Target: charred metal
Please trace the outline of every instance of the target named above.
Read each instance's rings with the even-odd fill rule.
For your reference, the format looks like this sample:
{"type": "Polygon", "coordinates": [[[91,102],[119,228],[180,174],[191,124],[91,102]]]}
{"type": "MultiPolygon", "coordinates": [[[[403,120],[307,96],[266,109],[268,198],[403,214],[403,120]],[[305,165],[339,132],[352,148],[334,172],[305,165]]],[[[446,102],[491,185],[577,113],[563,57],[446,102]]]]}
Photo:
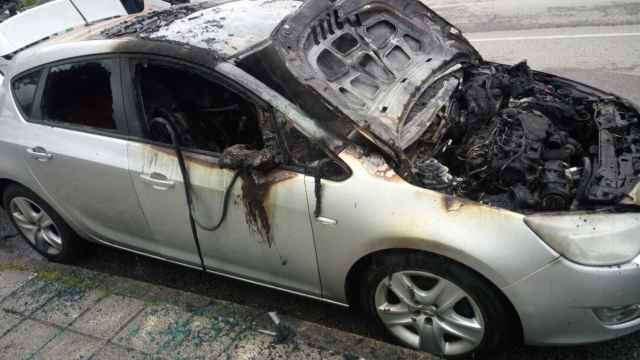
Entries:
{"type": "MultiPolygon", "coordinates": [[[[269,222],[264,203],[269,186],[266,174],[277,165],[296,161],[307,165],[320,158],[308,139],[320,144],[350,142],[368,150],[364,165],[379,177],[391,179],[398,175],[412,184],[462,198],[522,212],[582,210],[639,205],[634,193],[640,176],[640,114],[631,104],[613,95],[559,77],[532,71],[525,62],[511,66],[486,63],[455,27],[419,2],[355,0],[349,2],[243,1],[213,5],[186,5],[138,17],[102,34],[106,38],[136,37],[146,43],[178,43],[209,52],[215,58],[226,59],[303,109],[310,118],[297,124],[308,141],[299,142],[295,136],[286,136],[288,144],[277,144],[282,114],[269,115],[258,109],[248,113],[249,106],[239,99],[234,102],[258,125],[251,128],[255,144],[240,145],[235,141],[203,141],[223,153],[220,166],[241,171],[248,219],[268,238],[269,222]],[[268,24],[255,36],[244,38],[233,28],[257,8],[268,24]],[[285,146],[289,152],[278,151],[285,146]]],[[[235,69],[238,79],[252,81],[235,69]]],[[[203,129],[193,136],[211,131],[203,129]]],[[[221,61],[219,67],[230,69],[221,61]]],[[[337,146],[327,147],[337,153],[337,146]]]]}
{"type": "Polygon", "coordinates": [[[409,12],[402,1],[390,0],[383,2],[360,0],[345,2],[306,2],[277,28],[268,47],[239,59],[238,65],[299,104],[329,130],[354,140],[354,128],[369,143],[361,145],[377,148],[398,175],[415,185],[503,208],[521,211],[557,211],[613,207],[629,201],[629,193],[638,182],[640,173],[638,111],[619,97],[559,77],[531,71],[525,62],[512,66],[486,63],[455,27],[421,4],[411,3],[409,12]],[[283,90],[296,88],[296,94],[290,94],[283,90]]]}
{"type": "Polygon", "coordinates": [[[441,112],[418,141],[407,152],[411,162],[413,180],[416,184],[505,208],[523,210],[556,211],[595,208],[614,205],[622,201],[637,183],[640,172],[640,133],[638,112],[626,103],[614,97],[560,78],[531,71],[524,62],[513,66],[486,64],[479,66],[468,65],[461,73],[453,75],[461,84],[441,112]]]}
{"type": "Polygon", "coordinates": [[[177,20],[185,18],[197,11],[205,7],[201,5],[186,4],[186,5],[173,6],[167,9],[152,11],[146,14],[135,17],[131,20],[102,32],[101,36],[105,38],[117,38],[129,35],[134,35],[138,37],[147,37],[157,32],[177,20]]]}

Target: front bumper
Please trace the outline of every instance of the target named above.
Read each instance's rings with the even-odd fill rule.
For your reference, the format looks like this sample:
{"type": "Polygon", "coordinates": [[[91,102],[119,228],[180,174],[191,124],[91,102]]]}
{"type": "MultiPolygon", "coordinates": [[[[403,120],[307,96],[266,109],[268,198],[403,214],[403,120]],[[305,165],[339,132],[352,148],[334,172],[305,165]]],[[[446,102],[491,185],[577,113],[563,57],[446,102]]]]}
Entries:
{"type": "Polygon", "coordinates": [[[564,258],[558,258],[538,271],[503,289],[517,310],[522,321],[525,343],[533,345],[567,345],[598,342],[615,338],[640,330],[640,318],[616,325],[606,325],[597,318],[593,311],[594,308],[625,306],[640,303],[640,258],[623,265],[604,267],[593,267],[578,265],[564,258]]]}

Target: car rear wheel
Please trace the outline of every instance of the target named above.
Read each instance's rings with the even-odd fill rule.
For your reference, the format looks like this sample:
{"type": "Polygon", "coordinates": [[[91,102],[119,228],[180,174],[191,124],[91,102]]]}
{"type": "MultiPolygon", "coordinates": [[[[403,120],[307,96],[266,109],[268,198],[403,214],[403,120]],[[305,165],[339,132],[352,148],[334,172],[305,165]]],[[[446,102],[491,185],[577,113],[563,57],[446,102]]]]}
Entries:
{"type": "Polygon", "coordinates": [[[397,342],[410,348],[448,357],[465,357],[475,354],[484,354],[494,352],[507,342],[507,335],[509,331],[509,313],[496,290],[484,279],[472,271],[454,262],[441,257],[423,253],[405,253],[387,254],[374,260],[372,265],[365,274],[360,294],[363,307],[377,329],[397,342]]]}
{"type": "Polygon", "coordinates": [[[8,213],[12,223],[29,245],[50,261],[66,263],[75,261],[81,256],[85,248],[85,244],[64,221],[46,202],[31,191],[21,186],[11,185],[5,191],[3,197],[3,206],[8,213]]]}

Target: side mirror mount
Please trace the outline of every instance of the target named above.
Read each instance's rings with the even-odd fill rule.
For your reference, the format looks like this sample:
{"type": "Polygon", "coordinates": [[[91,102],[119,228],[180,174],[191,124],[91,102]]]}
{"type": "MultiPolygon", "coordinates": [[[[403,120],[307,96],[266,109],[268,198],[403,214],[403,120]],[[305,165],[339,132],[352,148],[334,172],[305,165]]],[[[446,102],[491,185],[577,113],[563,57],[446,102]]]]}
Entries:
{"type": "Polygon", "coordinates": [[[325,158],[320,160],[314,161],[309,164],[308,168],[307,173],[312,176],[334,180],[341,180],[349,176],[349,171],[342,165],[337,161],[330,158],[325,158]]]}
{"type": "Polygon", "coordinates": [[[324,159],[314,161],[309,164],[309,173],[313,175],[314,177],[317,176],[323,177],[324,176],[328,173],[328,168],[332,166],[330,165],[333,161],[332,159],[328,158],[322,158],[324,159]]]}
{"type": "Polygon", "coordinates": [[[342,178],[347,172],[338,162],[330,158],[326,158],[315,161],[310,164],[310,171],[314,178],[314,191],[316,199],[314,214],[315,218],[320,218],[322,210],[322,179],[327,178],[331,179],[342,178]]]}

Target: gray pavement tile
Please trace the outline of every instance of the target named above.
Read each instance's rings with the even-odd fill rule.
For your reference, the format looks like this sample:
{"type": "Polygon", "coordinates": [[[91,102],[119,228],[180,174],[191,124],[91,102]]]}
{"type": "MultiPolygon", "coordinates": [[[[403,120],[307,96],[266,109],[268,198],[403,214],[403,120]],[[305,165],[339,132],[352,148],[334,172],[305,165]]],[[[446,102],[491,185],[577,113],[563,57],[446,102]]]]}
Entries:
{"type": "Polygon", "coordinates": [[[428,360],[434,360],[439,358],[428,354],[414,351],[398,346],[368,338],[362,338],[362,340],[349,349],[349,353],[371,360],[403,359],[428,360]]]}
{"type": "Polygon", "coordinates": [[[82,333],[105,339],[109,339],[115,335],[127,322],[143,309],[145,305],[142,301],[132,298],[115,295],[109,295],[101,300],[92,308],[82,315],[72,323],[71,328],[82,333]]]}
{"type": "MultiPolygon", "coordinates": [[[[304,342],[309,340],[309,336],[305,333],[312,330],[306,327],[307,323],[277,312],[277,317],[281,323],[290,329],[283,335],[271,336],[271,344],[277,348],[280,347],[281,350],[274,353],[268,351],[259,353],[255,356],[263,356],[271,358],[277,358],[285,351],[289,351],[286,353],[287,359],[317,359],[344,360],[344,355],[333,350],[333,344],[337,344],[341,347],[345,349],[360,340],[358,337],[348,337],[340,339],[336,339],[327,332],[313,334],[324,339],[320,344],[325,348],[319,348],[304,342]],[[280,336],[288,336],[281,345],[275,344],[280,336]],[[297,334],[299,330],[302,330],[301,335],[297,334]]],[[[251,322],[251,331],[246,333],[244,337],[257,331],[260,335],[267,335],[260,331],[273,332],[275,335],[278,331],[274,321],[268,313],[264,313],[251,322]]],[[[245,354],[239,357],[244,359],[245,354]]],[[[320,330],[319,326],[316,330],[320,330]]]]}
{"type": "Polygon", "coordinates": [[[23,319],[22,317],[15,314],[12,314],[7,312],[3,310],[0,310],[0,337],[2,336],[13,327],[17,324],[23,319]]]}
{"type": "Polygon", "coordinates": [[[288,360],[345,360],[346,358],[344,354],[339,354],[333,351],[325,350],[321,350],[307,345],[302,343],[297,343],[293,345],[292,353],[291,351],[288,355],[288,360]]]}
{"type": "Polygon", "coordinates": [[[41,349],[38,352],[33,358],[40,360],[83,360],[88,359],[101,347],[104,342],[87,336],[70,331],[64,331],[58,335],[41,349]]]}
{"type": "Polygon", "coordinates": [[[117,276],[111,276],[104,279],[104,285],[109,288],[116,294],[141,299],[147,302],[156,303],[168,303],[176,306],[183,307],[189,311],[194,308],[204,307],[212,301],[207,297],[163,286],[117,276]]]}
{"type": "MultiPolygon", "coordinates": [[[[335,351],[341,353],[349,352],[355,345],[362,341],[362,337],[349,333],[329,328],[313,323],[302,321],[285,316],[279,315],[281,320],[293,328],[296,339],[309,345],[317,348],[335,351]]],[[[273,331],[273,328],[267,328],[265,329],[273,331]]]]}
{"type": "Polygon", "coordinates": [[[0,301],[13,292],[29,280],[35,276],[35,274],[31,272],[21,271],[15,271],[12,270],[0,272],[0,301]]]}
{"type": "Polygon", "coordinates": [[[159,286],[146,282],[140,281],[118,276],[109,276],[104,281],[104,285],[114,293],[120,295],[140,299],[146,299],[150,297],[155,293],[159,291],[159,286]]]}
{"type": "Polygon", "coordinates": [[[231,325],[221,319],[209,318],[202,316],[193,316],[186,325],[187,331],[187,335],[184,339],[184,341],[174,348],[168,348],[162,351],[159,355],[170,355],[169,357],[176,359],[215,359],[220,356],[227,347],[229,347],[236,337],[240,327],[231,325]]]}
{"type": "Polygon", "coordinates": [[[27,316],[31,314],[38,309],[57,294],[60,288],[60,285],[35,278],[30,280],[10,295],[6,297],[0,305],[1,308],[12,312],[23,314],[27,316]]]}
{"type": "Polygon", "coordinates": [[[112,344],[107,344],[97,352],[90,360],[144,360],[151,359],[150,355],[137,351],[138,350],[129,349],[112,344]]]}
{"type": "Polygon", "coordinates": [[[165,349],[175,348],[188,336],[190,329],[188,325],[191,314],[175,306],[165,305],[150,306],[142,312],[114,337],[113,342],[116,344],[141,351],[147,353],[154,354],[165,349]]]}
{"type": "Polygon", "coordinates": [[[104,291],[96,289],[70,288],[64,288],[59,292],[57,296],[52,299],[33,315],[34,318],[56,324],[64,327],[68,325],[84,312],[96,304],[100,299],[106,295],[104,291]]]}
{"type": "Polygon", "coordinates": [[[229,348],[221,355],[219,359],[224,360],[260,360],[283,359],[289,359],[289,355],[295,350],[296,343],[290,342],[283,344],[275,344],[272,336],[263,334],[253,330],[249,330],[240,334],[229,348]]]}
{"type": "Polygon", "coordinates": [[[35,321],[27,319],[20,324],[0,339],[0,359],[14,360],[21,359],[26,359],[33,355],[36,351],[50,340],[61,331],[56,327],[48,325],[35,321]]]}
{"type": "Polygon", "coordinates": [[[150,292],[144,299],[147,301],[162,303],[166,303],[184,308],[188,311],[191,311],[205,307],[213,301],[208,297],[179,290],[165,287],[158,287],[156,291],[150,292]]]}
{"type": "Polygon", "coordinates": [[[258,310],[255,308],[242,305],[225,301],[220,301],[216,300],[211,302],[210,304],[204,307],[193,309],[192,312],[197,315],[207,317],[207,318],[218,319],[231,326],[240,326],[238,325],[249,326],[256,319],[260,317],[263,312],[258,310]]]}

